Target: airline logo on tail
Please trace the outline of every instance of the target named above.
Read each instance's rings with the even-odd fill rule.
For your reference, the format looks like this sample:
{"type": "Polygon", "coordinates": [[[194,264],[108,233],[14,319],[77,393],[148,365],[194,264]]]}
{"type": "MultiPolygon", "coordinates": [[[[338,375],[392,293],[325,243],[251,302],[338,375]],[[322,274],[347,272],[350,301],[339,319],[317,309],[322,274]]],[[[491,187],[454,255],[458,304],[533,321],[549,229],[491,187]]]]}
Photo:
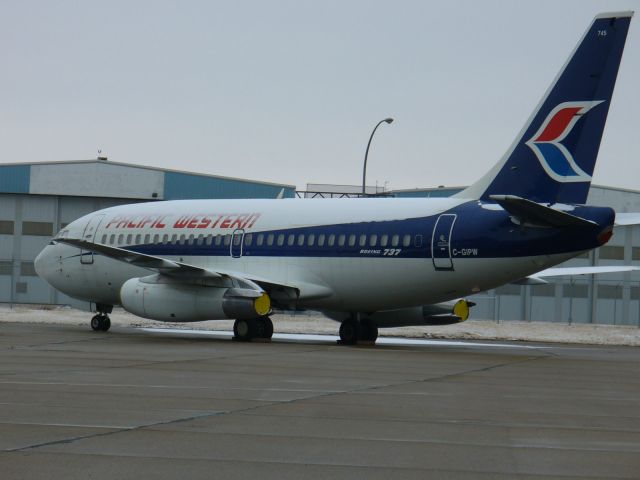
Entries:
{"type": "Polygon", "coordinates": [[[526,143],[533,151],[546,173],[553,179],[559,182],[589,182],[592,178],[578,166],[569,150],[561,143],[572,130],[581,117],[594,107],[604,102],[604,100],[594,101],[565,102],[558,105],[551,111],[534,136],[526,143]]]}

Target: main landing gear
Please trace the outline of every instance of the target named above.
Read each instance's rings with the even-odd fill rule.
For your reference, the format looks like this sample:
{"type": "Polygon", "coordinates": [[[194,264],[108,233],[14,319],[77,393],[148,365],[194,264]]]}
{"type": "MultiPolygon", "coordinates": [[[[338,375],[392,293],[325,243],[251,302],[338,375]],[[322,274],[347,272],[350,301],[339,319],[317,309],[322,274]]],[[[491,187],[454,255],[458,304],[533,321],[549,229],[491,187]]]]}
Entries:
{"type": "Polygon", "coordinates": [[[375,344],[378,337],[378,327],[368,318],[358,320],[354,318],[349,318],[341,323],[339,331],[340,340],[337,343],[344,345],[367,344],[375,344]]]}
{"type": "Polygon", "coordinates": [[[111,322],[108,314],[112,312],[113,307],[110,305],[96,304],[96,308],[97,314],[92,318],[90,323],[91,327],[94,331],[106,331],[110,330],[111,322]]]}
{"type": "Polygon", "coordinates": [[[256,339],[271,340],[274,330],[272,321],[268,316],[258,317],[260,318],[235,320],[234,327],[234,340],[246,342],[256,339]]]}

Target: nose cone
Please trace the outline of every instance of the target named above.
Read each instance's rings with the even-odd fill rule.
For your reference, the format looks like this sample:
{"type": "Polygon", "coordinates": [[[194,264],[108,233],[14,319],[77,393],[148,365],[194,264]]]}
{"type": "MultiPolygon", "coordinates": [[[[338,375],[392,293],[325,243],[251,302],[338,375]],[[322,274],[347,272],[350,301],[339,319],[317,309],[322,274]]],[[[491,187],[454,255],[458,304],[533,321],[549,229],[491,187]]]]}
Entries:
{"type": "Polygon", "coordinates": [[[51,271],[53,263],[53,256],[51,250],[52,245],[47,245],[37,256],[34,261],[34,266],[35,270],[39,277],[51,284],[50,279],[51,275],[51,271]]]}

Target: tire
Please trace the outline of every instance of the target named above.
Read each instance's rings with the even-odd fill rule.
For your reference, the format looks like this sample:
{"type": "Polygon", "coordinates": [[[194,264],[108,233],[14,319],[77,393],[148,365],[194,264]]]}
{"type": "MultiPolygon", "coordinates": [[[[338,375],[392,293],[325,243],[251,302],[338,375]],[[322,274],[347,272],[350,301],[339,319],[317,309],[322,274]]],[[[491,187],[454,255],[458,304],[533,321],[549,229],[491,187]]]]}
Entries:
{"type": "Polygon", "coordinates": [[[90,323],[92,330],[97,331],[101,331],[103,322],[102,321],[102,316],[98,314],[93,317],[92,318],[90,323]]]}
{"type": "Polygon", "coordinates": [[[357,343],[359,331],[358,325],[355,321],[347,320],[342,322],[339,330],[340,340],[342,344],[349,345],[354,345],[357,343]]]}
{"type": "Polygon", "coordinates": [[[236,340],[246,342],[251,341],[254,336],[256,336],[256,325],[254,320],[236,320],[234,323],[234,337],[236,340]]]}
{"type": "Polygon", "coordinates": [[[102,323],[101,330],[106,332],[107,331],[110,329],[111,324],[110,319],[108,316],[104,316],[102,320],[102,323]]]}
{"type": "Polygon", "coordinates": [[[271,319],[267,316],[260,318],[260,321],[262,324],[261,338],[270,339],[272,338],[274,331],[274,327],[271,319]]]}
{"type": "Polygon", "coordinates": [[[378,329],[376,325],[369,319],[363,319],[360,324],[361,331],[360,332],[360,340],[375,343],[378,337],[378,329]]]}

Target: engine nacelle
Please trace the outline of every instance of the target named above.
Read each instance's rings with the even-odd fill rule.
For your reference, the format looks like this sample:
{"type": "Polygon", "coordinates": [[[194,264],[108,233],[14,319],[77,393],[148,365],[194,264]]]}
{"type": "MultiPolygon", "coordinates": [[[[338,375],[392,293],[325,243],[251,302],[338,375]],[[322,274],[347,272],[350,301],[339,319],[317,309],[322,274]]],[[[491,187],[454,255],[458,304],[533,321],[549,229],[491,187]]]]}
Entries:
{"type": "Polygon", "coordinates": [[[162,321],[179,322],[231,319],[250,319],[266,315],[270,312],[271,306],[269,296],[264,292],[243,288],[232,288],[174,283],[163,283],[143,278],[133,278],[124,283],[120,292],[121,304],[127,311],[141,317],[162,321]]]}
{"type": "Polygon", "coordinates": [[[452,302],[386,311],[375,312],[367,317],[373,321],[375,325],[381,328],[411,326],[419,326],[423,325],[430,326],[455,324],[468,320],[470,307],[474,306],[475,303],[462,299],[456,302],[452,302]]]}

